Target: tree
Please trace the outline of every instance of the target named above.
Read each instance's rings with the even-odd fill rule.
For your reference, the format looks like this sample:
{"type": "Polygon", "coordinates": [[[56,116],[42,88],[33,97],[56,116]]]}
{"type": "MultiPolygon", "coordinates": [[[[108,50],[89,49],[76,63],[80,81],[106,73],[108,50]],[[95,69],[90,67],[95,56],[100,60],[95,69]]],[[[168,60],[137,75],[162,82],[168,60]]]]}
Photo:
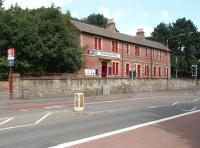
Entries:
{"type": "Polygon", "coordinates": [[[0,10],[3,9],[3,0],[0,0],[0,10]]]}
{"type": "Polygon", "coordinates": [[[163,44],[166,44],[167,37],[170,35],[170,31],[172,27],[171,24],[166,24],[162,22],[163,23],[161,23],[155,27],[153,32],[151,33],[151,37],[148,37],[148,39],[153,40],[159,42],[163,44]]]}
{"type": "Polygon", "coordinates": [[[79,43],[78,32],[76,28],[71,24],[69,16],[60,12],[60,9],[53,6],[49,8],[42,8],[30,10],[31,9],[22,9],[16,5],[7,10],[0,11],[0,51],[0,73],[5,73],[6,54],[6,50],[11,47],[15,48],[16,50],[14,71],[19,73],[40,72],[69,72],[71,73],[79,71],[83,64],[83,53],[79,43]]]}
{"type": "Polygon", "coordinates": [[[181,18],[176,20],[176,22],[170,24],[160,23],[156,28],[155,26],[154,30],[151,35],[150,39],[160,42],[166,45],[166,41],[168,38],[169,47],[171,50],[171,61],[172,75],[175,75],[175,72],[178,67],[179,74],[182,76],[191,76],[191,65],[194,64],[198,64],[198,60],[200,57],[199,50],[199,45],[200,39],[199,41],[200,36],[196,26],[195,26],[191,20],[187,20],[186,18],[181,18]]]}
{"type": "Polygon", "coordinates": [[[105,17],[101,14],[92,14],[87,17],[88,18],[83,19],[83,22],[93,25],[104,28],[106,28],[106,24],[108,20],[109,19],[105,17]]]}

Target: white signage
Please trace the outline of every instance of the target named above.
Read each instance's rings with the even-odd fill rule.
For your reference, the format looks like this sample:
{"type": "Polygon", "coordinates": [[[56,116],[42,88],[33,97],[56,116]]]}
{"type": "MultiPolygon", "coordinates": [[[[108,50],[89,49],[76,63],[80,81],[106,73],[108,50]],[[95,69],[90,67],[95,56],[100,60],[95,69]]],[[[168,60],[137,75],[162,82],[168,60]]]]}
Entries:
{"type": "Polygon", "coordinates": [[[85,75],[95,75],[95,69],[85,69],[85,75]]]}
{"type": "Polygon", "coordinates": [[[97,56],[101,56],[113,58],[120,58],[120,54],[115,53],[105,52],[97,51],[97,56]]]}

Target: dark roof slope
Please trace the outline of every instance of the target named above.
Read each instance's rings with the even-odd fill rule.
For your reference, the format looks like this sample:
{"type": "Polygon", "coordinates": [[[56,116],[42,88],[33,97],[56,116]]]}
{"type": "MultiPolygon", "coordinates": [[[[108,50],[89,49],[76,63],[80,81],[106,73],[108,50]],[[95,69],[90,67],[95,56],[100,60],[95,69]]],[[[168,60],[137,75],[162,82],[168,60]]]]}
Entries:
{"type": "Polygon", "coordinates": [[[84,23],[72,20],[71,21],[75,26],[78,29],[82,32],[85,32],[101,36],[110,38],[119,40],[124,41],[131,43],[133,43],[145,46],[150,47],[167,51],[169,51],[171,50],[162,44],[154,41],[151,41],[146,39],[142,39],[132,36],[120,33],[114,33],[109,30],[102,28],[91,25],[84,23]]]}

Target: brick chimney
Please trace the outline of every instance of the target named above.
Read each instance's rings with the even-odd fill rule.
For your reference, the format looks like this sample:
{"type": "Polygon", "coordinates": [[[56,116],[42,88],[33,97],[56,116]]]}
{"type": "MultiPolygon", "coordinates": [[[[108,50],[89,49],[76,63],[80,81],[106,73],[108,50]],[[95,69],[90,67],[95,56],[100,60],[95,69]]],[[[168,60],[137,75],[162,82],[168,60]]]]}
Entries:
{"type": "Polygon", "coordinates": [[[137,30],[136,37],[143,39],[145,38],[145,33],[143,29],[144,28],[141,28],[137,30]]]}
{"type": "Polygon", "coordinates": [[[112,31],[110,32],[116,33],[116,29],[114,19],[110,19],[107,21],[106,28],[106,29],[112,31]]]}

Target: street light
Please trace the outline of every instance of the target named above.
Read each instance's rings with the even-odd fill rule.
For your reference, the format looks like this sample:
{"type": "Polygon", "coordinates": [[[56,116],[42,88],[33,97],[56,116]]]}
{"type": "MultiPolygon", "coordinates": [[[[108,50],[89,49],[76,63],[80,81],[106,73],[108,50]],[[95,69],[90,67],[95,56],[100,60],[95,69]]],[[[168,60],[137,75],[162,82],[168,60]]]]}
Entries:
{"type": "Polygon", "coordinates": [[[194,32],[184,32],[186,33],[182,33],[174,36],[167,37],[166,43],[167,49],[169,46],[169,39],[175,38],[181,36],[186,35],[186,34],[190,35],[194,32]]]}
{"type": "MultiPolygon", "coordinates": [[[[178,78],[178,72],[179,66],[178,57],[176,55],[176,78],[178,78]]],[[[183,46],[181,47],[181,51],[182,53],[185,48],[185,46],[183,46]]]]}
{"type": "MultiPolygon", "coordinates": [[[[169,48],[169,39],[175,38],[181,36],[186,35],[186,34],[190,35],[194,32],[184,32],[186,33],[182,33],[174,36],[167,37],[166,44],[167,48],[169,48]]],[[[170,68],[170,60],[169,58],[168,69],[169,69],[168,72],[167,77],[169,80],[170,68]]],[[[177,72],[178,72],[176,68],[176,79],[177,77],[177,72]]],[[[167,51],[168,53],[169,56],[169,50],[167,51]]],[[[177,63],[177,58],[176,61],[177,63]]]]}

